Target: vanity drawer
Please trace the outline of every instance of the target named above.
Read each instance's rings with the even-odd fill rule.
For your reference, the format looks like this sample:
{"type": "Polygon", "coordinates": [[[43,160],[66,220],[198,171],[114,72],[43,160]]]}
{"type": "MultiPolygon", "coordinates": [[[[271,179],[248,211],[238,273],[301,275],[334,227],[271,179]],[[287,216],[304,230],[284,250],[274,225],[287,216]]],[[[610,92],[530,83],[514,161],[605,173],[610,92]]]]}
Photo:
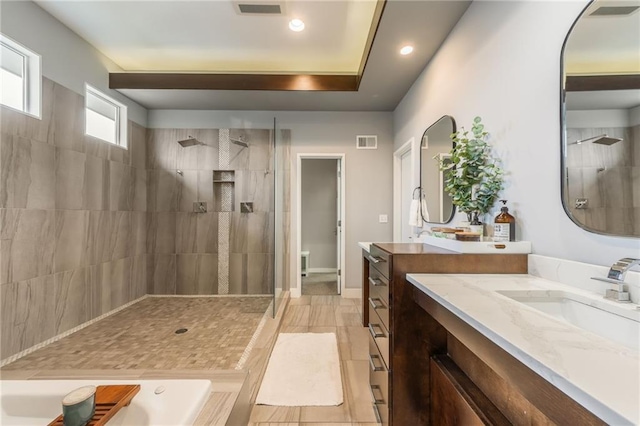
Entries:
{"type": "Polygon", "coordinates": [[[369,270],[369,276],[368,280],[369,290],[369,294],[371,298],[379,298],[383,300],[388,307],[389,305],[389,281],[378,271],[374,267],[370,265],[369,270]]]}
{"type": "Polygon", "coordinates": [[[389,373],[383,361],[377,346],[372,337],[370,335],[369,342],[369,388],[372,400],[374,412],[379,423],[388,424],[389,412],[389,373]]]}
{"type": "Polygon", "coordinates": [[[375,343],[385,364],[388,369],[390,359],[389,354],[389,333],[380,319],[373,309],[370,309],[370,321],[368,326],[370,337],[375,343]]]}
{"type": "Polygon", "coordinates": [[[388,279],[390,279],[390,255],[384,251],[378,248],[372,244],[368,258],[370,266],[372,266],[388,279]]]}
{"type": "Polygon", "coordinates": [[[386,330],[390,330],[389,323],[389,307],[382,298],[378,298],[374,296],[368,297],[369,310],[369,314],[370,322],[373,322],[373,312],[375,312],[380,320],[384,326],[386,330]]]}

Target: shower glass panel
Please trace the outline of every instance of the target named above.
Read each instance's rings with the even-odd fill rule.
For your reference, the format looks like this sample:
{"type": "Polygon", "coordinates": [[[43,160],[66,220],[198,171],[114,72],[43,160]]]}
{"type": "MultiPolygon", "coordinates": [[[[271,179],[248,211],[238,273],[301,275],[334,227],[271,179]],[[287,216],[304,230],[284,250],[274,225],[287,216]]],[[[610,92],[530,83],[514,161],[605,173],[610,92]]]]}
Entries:
{"type": "Polygon", "coordinates": [[[274,140],[274,186],[275,190],[274,199],[274,227],[275,231],[274,246],[274,304],[274,317],[282,300],[283,292],[288,289],[286,264],[287,265],[288,242],[287,237],[289,233],[286,230],[288,223],[288,201],[285,196],[290,192],[287,189],[289,184],[288,173],[288,155],[290,148],[290,131],[278,129],[275,117],[273,130],[274,140]]]}

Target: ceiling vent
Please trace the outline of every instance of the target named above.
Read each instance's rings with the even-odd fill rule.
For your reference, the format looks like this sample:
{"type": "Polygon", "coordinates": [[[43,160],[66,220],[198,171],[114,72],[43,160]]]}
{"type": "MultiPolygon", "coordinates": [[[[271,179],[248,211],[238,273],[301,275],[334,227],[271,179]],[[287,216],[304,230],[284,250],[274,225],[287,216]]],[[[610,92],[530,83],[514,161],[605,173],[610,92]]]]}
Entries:
{"type": "Polygon", "coordinates": [[[272,1],[265,1],[255,0],[241,1],[233,1],[237,13],[241,15],[281,15],[285,14],[284,2],[272,1]]]}
{"type": "Polygon", "coordinates": [[[356,145],[357,149],[377,149],[377,135],[358,135],[356,139],[356,145]]]}
{"type": "Polygon", "coordinates": [[[638,10],[640,6],[602,6],[592,12],[589,16],[624,16],[629,15],[638,10]]]}

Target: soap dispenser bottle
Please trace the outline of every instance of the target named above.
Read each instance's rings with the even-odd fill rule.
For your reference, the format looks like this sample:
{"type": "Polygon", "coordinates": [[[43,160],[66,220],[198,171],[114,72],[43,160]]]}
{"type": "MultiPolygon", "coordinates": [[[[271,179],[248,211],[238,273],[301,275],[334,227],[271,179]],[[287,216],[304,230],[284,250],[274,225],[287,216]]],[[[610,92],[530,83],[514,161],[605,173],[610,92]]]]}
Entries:
{"type": "Polygon", "coordinates": [[[497,215],[494,221],[494,241],[498,241],[502,242],[507,241],[515,241],[515,217],[508,213],[508,209],[506,205],[507,200],[499,200],[504,204],[501,208],[501,212],[497,215]]]}

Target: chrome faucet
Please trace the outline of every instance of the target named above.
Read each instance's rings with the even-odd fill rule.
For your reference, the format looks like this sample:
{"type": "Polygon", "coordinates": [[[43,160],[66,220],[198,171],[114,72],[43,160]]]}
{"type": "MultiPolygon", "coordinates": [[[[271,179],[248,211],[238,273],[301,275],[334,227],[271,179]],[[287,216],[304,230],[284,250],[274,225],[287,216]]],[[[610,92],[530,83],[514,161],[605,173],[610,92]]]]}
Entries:
{"type": "Polygon", "coordinates": [[[624,290],[624,283],[626,272],[632,267],[636,265],[640,265],[640,259],[632,258],[624,258],[617,261],[610,269],[607,278],[594,277],[591,279],[602,281],[616,285],[617,289],[607,289],[605,293],[605,298],[619,302],[630,302],[630,293],[624,290]]]}

